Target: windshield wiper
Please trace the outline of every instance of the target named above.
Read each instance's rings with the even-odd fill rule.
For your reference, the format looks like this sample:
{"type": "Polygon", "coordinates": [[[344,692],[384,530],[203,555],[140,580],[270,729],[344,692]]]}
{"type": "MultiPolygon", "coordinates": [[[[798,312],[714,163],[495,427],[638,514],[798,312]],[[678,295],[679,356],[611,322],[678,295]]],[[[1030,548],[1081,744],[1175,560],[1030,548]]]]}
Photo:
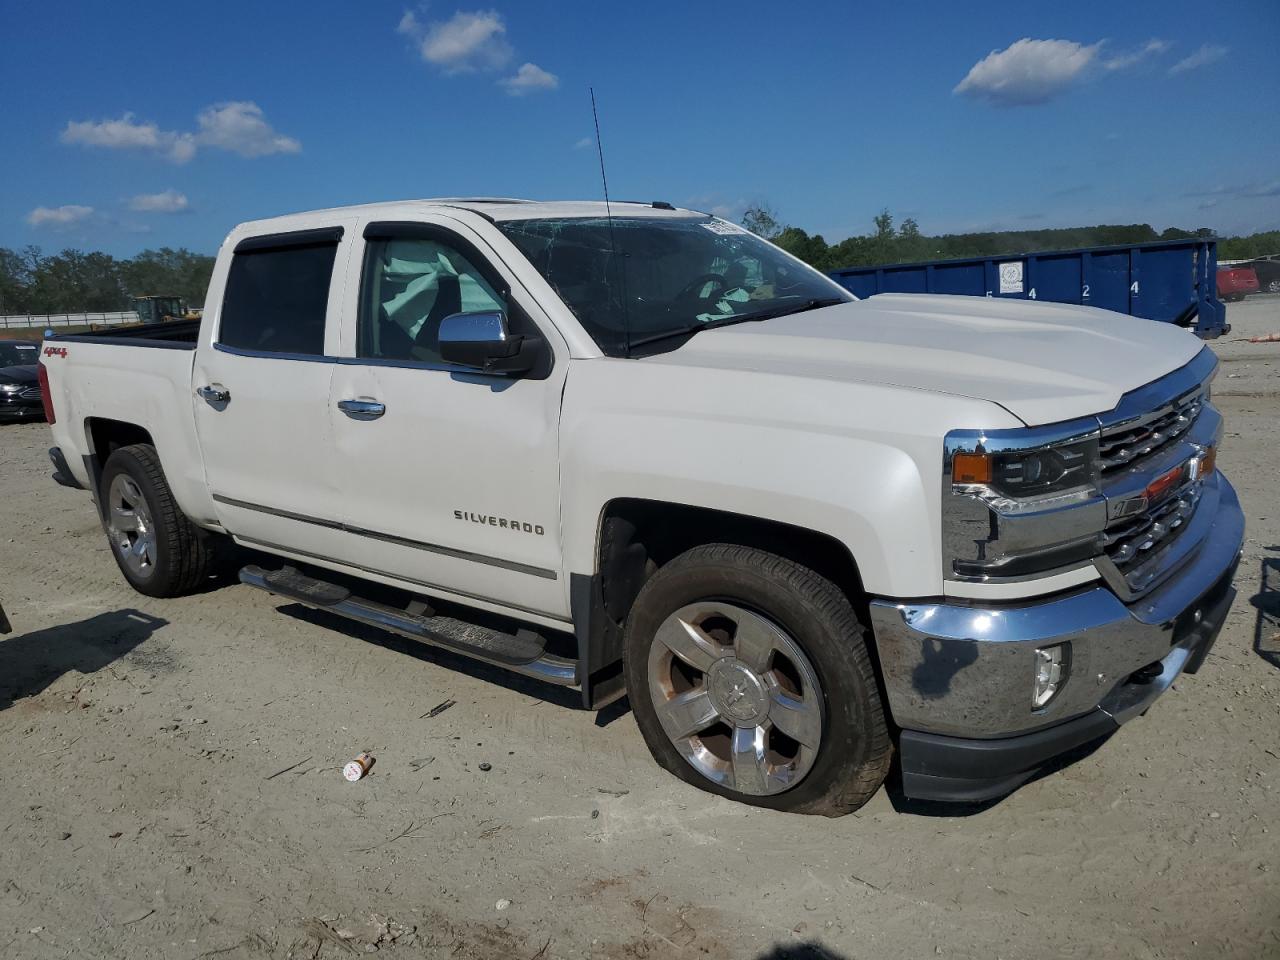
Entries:
{"type": "Polygon", "coordinates": [[[628,350],[665,340],[693,334],[709,329],[719,328],[739,323],[762,321],[846,302],[844,298],[829,297],[825,298],[812,298],[756,312],[738,315],[733,315],[709,321],[692,323],[675,329],[629,341],[628,350]]]}
{"type": "Polygon", "coordinates": [[[847,302],[844,298],[834,297],[812,298],[795,303],[756,312],[736,316],[731,318],[733,322],[760,321],[834,305],[847,302]]]}

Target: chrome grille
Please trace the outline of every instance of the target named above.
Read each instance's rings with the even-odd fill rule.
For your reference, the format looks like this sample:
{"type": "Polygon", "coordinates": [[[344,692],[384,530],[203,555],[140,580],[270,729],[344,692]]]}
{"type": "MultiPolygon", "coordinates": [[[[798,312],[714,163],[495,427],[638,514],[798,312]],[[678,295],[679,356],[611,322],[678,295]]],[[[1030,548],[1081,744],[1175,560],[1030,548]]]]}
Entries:
{"type": "Polygon", "coordinates": [[[1157,572],[1148,566],[1148,562],[1155,559],[1184,532],[1199,503],[1202,493],[1202,483],[1197,481],[1184,486],[1178,493],[1150,508],[1146,512],[1109,527],[1102,534],[1103,550],[1124,577],[1131,590],[1139,592],[1149,584],[1157,572]]]}
{"type": "Polygon", "coordinates": [[[23,399],[41,399],[41,392],[39,386],[36,387],[29,387],[21,391],[18,396],[23,399]]]}
{"type": "Polygon", "coordinates": [[[1194,424],[1201,411],[1204,400],[1203,393],[1197,390],[1169,404],[1137,423],[1120,424],[1103,431],[1099,447],[1101,469],[1103,476],[1123,468],[1137,466],[1187,432],[1194,424]]]}

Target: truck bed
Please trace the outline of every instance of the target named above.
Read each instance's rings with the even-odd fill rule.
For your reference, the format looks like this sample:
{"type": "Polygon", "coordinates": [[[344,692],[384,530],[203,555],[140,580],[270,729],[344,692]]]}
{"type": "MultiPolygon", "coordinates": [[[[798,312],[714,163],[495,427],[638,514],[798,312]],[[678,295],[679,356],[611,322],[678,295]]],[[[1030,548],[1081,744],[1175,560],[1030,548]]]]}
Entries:
{"type": "Polygon", "coordinates": [[[130,425],[129,442],[135,442],[139,430],[154,445],[176,500],[189,515],[204,518],[214,515],[204,476],[204,469],[194,419],[191,381],[199,330],[199,321],[181,321],[163,324],[130,326],[82,335],[56,336],[44,340],[41,362],[47,373],[49,394],[56,418],[50,427],[54,444],[61,449],[73,478],[87,488],[95,482],[86,458],[96,456],[101,467],[110,453],[110,445],[96,450],[95,441],[112,423],[130,425]],[[146,348],[121,351],[119,347],[146,348]]]}
{"type": "Polygon", "coordinates": [[[183,320],[160,324],[137,324],[113,328],[88,334],[56,335],[49,340],[61,342],[95,343],[172,349],[195,350],[200,328],[200,320],[183,320]]]}

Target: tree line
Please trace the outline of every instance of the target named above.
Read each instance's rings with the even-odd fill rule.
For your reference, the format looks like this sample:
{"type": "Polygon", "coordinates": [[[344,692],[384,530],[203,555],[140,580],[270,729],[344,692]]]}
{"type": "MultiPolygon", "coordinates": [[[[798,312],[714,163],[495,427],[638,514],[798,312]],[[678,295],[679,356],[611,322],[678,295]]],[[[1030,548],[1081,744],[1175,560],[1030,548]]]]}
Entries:
{"type": "MultiPolygon", "coordinates": [[[[147,250],[130,259],[118,259],[104,253],[68,249],[48,256],[38,247],[30,246],[18,251],[0,247],[0,314],[48,314],[127,310],[131,297],[150,295],[178,296],[189,306],[202,306],[215,258],[182,248],[147,250]]],[[[1158,232],[1148,224],[1111,225],[1071,228],[934,235],[923,234],[915,220],[908,217],[897,225],[888,209],[875,216],[871,233],[852,236],[833,244],[796,226],[784,224],[768,204],[756,204],[745,212],[741,224],[819,269],[829,271],[844,267],[987,256],[1213,236],[1212,230],[1171,228],[1158,232]]],[[[1219,259],[1240,260],[1280,253],[1280,230],[1219,239],[1219,259]]]]}
{"type": "Polygon", "coordinates": [[[189,307],[203,305],[214,262],[214,257],[194,253],[184,248],[147,250],[129,259],[118,259],[104,253],[68,249],[48,256],[38,247],[30,246],[18,251],[0,247],[0,314],[51,314],[81,312],[108,312],[128,310],[130,297],[155,295],[180,297],[189,307]]]}
{"type": "MultiPolygon", "coordinates": [[[[831,245],[819,234],[811,235],[802,228],[783,223],[774,209],[764,203],[748,207],[741,221],[742,225],[820,270],[829,271],[845,267],[1007,255],[1110,245],[1131,245],[1156,241],[1214,237],[1214,232],[1204,227],[1192,231],[1173,227],[1158,232],[1150,224],[1102,225],[1086,227],[932,235],[922,233],[916,221],[908,217],[895,227],[894,216],[886,209],[873,218],[873,230],[865,235],[854,235],[831,245]]],[[[1280,253],[1280,230],[1218,240],[1219,259],[1246,259],[1280,253]]]]}

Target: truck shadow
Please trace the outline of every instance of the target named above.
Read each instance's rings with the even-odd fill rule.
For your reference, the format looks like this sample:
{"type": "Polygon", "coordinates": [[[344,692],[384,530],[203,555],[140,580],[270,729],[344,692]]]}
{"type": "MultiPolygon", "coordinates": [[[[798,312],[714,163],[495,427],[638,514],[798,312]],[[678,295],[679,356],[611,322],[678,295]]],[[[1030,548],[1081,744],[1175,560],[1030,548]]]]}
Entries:
{"type": "MultiPolygon", "coordinates": [[[[1266,557],[1261,560],[1259,591],[1250,601],[1257,610],[1253,648],[1257,655],[1274,667],[1280,670],[1280,557],[1266,557]]],[[[1265,548],[1273,552],[1280,551],[1280,545],[1265,548]]]]}
{"type": "Polygon", "coordinates": [[[776,945],[768,952],[757,955],[753,960],[851,960],[845,954],[838,952],[815,941],[806,941],[799,943],[784,945],[780,944],[776,945]]]}
{"type": "MultiPolygon", "coordinates": [[[[157,630],[169,622],[131,608],[103,613],[80,621],[0,638],[0,711],[7,709],[18,700],[39,694],[64,674],[73,671],[88,675],[101,670],[127,654],[150,637],[157,630]]],[[[22,629],[19,622],[14,624],[15,629],[22,629]]]]}

